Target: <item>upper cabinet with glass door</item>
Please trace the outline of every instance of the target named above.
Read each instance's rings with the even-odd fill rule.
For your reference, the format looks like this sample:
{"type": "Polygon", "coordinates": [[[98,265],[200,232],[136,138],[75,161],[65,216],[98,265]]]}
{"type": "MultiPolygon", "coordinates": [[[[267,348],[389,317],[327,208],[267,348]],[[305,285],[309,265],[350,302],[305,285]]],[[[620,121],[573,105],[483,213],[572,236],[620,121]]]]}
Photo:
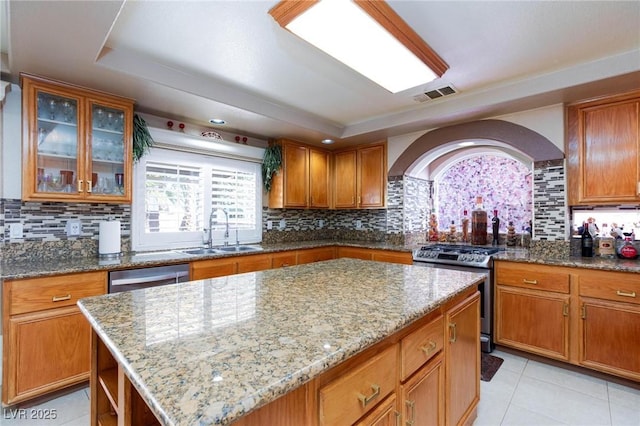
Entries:
{"type": "Polygon", "coordinates": [[[133,100],[41,78],[22,74],[23,105],[23,173],[22,200],[98,202],[131,203],[133,100]]]}

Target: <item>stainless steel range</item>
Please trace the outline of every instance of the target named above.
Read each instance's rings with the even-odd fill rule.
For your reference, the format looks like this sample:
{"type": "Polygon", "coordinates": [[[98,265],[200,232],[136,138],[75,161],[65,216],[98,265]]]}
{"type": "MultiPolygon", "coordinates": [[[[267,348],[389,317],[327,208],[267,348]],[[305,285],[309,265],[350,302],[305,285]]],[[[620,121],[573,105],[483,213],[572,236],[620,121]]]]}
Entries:
{"type": "Polygon", "coordinates": [[[494,346],[492,337],[493,331],[493,262],[492,255],[502,250],[496,247],[444,244],[433,244],[420,247],[413,252],[413,260],[415,265],[481,273],[486,275],[486,279],[477,286],[481,296],[481,347],[483,352],[491,352],[494,346]]]}

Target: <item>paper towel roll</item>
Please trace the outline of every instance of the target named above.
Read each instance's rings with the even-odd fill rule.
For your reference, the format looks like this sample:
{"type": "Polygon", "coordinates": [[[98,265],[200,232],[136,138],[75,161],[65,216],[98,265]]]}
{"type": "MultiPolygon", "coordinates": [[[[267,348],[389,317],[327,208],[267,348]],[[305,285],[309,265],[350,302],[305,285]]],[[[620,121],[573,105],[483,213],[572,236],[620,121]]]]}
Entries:
{"type": "Polygon", "coordinates": [[[120,247],[120,240],[121,236],[120,231],[121,222],[116,220],[114,221],[104,221],[99,223],[99,255],[110,255],[119,254],[121,250],[120,247]]]}

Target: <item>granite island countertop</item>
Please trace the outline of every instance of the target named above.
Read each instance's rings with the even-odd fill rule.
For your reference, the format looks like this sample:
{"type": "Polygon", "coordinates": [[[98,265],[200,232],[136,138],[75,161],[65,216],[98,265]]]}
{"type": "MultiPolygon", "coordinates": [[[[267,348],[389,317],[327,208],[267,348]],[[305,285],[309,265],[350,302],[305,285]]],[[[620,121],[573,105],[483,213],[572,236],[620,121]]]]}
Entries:
{"type": "Polygon", "coordinates": [[[154,414],[166,425],[226,424],[296,388],[427,314],[484,279],[482,274],[351,259],[339,259],[291,267],[197,281],[82,299],[78,304],[101,340],[105,343],[154,414]]]}

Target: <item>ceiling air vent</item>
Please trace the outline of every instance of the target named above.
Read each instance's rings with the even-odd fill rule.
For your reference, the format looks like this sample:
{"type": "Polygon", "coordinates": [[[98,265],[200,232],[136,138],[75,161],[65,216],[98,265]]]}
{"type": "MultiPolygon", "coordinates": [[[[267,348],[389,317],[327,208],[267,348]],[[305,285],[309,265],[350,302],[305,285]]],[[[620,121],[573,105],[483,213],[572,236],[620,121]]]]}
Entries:
{"type": "Polygon", "coordinates": [[[448,85],[437,89],[433,89],[425,92],[421,94],[414,96],[414,100],[418,102],[425,102],[429,100],[434,100],[446,96],[457,93],[455,89],[452,85],[448,85]]]}

